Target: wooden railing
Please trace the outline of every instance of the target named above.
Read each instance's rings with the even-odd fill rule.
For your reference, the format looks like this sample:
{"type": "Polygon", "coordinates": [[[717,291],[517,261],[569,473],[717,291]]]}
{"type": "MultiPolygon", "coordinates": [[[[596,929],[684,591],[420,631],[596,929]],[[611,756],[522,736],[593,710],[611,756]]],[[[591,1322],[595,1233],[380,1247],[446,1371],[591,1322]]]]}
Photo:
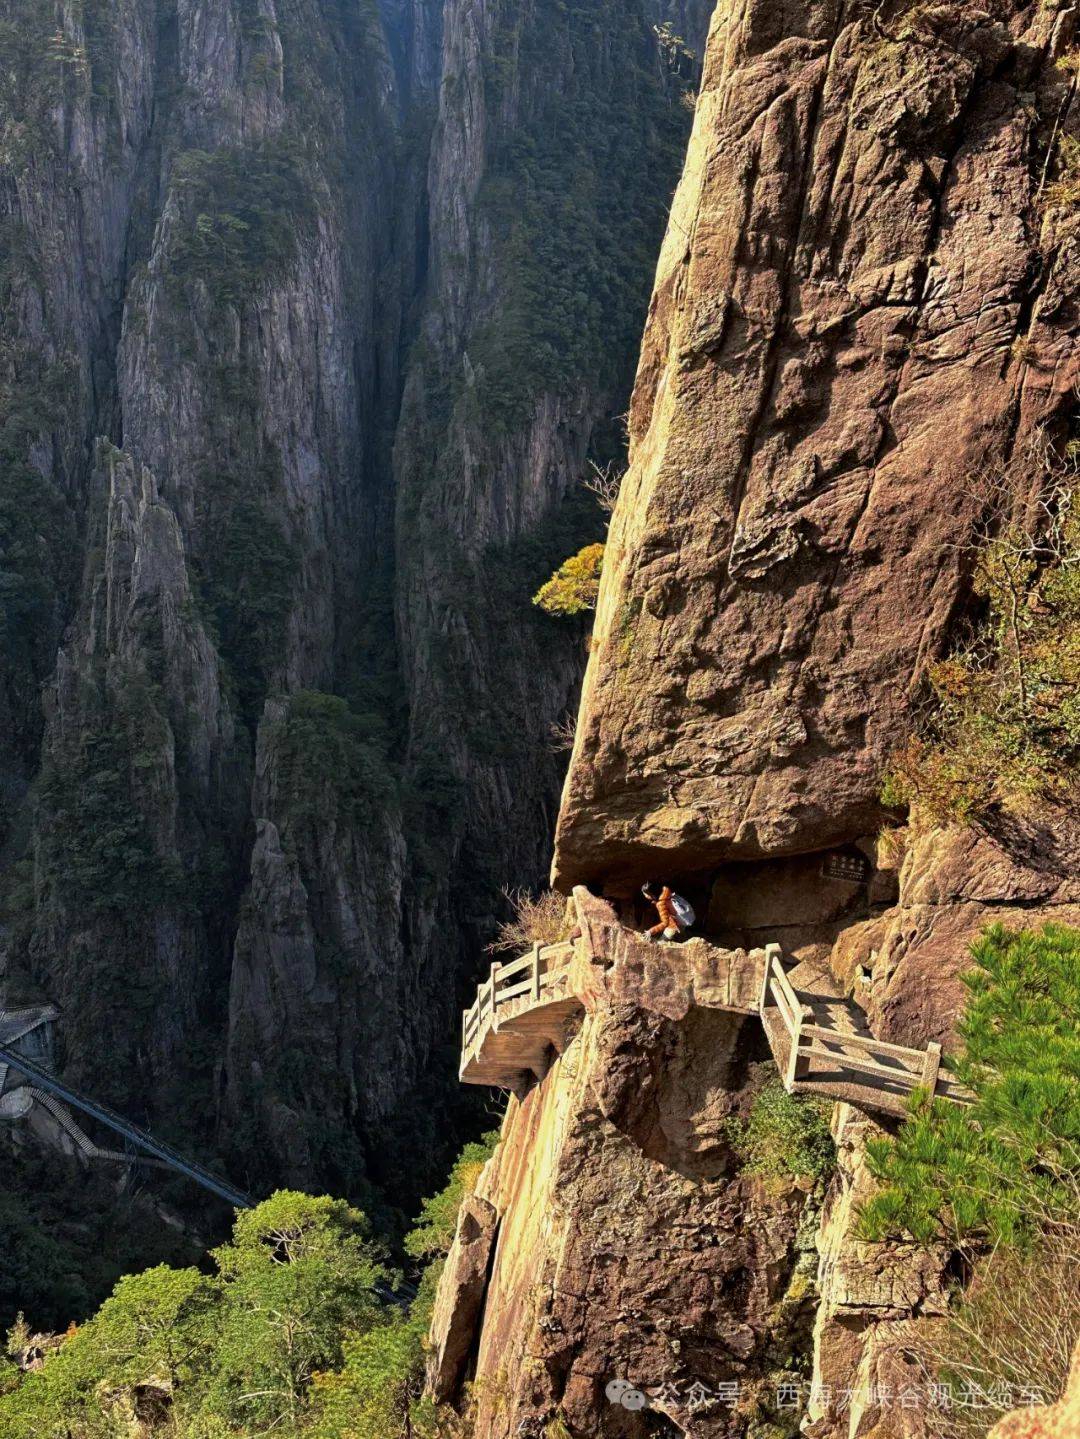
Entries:
{"type": "Polygon", "coordinates": [[[507,963],[493,962],[487,979],[480,984],[474,1004],[462,1014],[462,1067],[480,1046],[486,1033],[493,1028],[497,1029],[501,1012],[525,997],[534,1005],[561,977],[573,952],[572,942],[546,945],[534,944],[529,952],[507,963]]]}
{"type": "MultiPolygon", "coordinates": [[[[819,997],[798,993],[783,966],[780,945],[766,945],[756,1012],[764,1024],[786,1090],[800,1089],[902,1113],[907,1097],[917,1090],[961,1104],[970,1104],[974,1097],[954,1076],[943,1069],[941,1047],[934,1042],[923,1050],[889,1043],[857,1030],[863,1023],[861,1011],[851,1001],[829,1000],[815,1009],[807,1000],[819,997]],[[839,1029],[820,1021],[834,1018],[830,1005],[841,1012],[839,1029]],[[841,1015],[845,1006],[850,1016],[850,1029],[841,1015]],[[773,1016],[777,1017],[784,1033],[779,1032],[773,1016]]],[[[488,1036],[498,1032],[501,1021],[529,1030],[525,1014],[532,1008],[564,999],[573,944],[534,945],[531,951],[508,962],[492,964],[487,978],[479,985],[476,1000],[462,1016],[461,1074],[463,1078],[481,1055],[488,1036]]],[[[755,1013],[752,992],[734,1012],[755,1013]]]]}
{"type": "Polygon", "coordinates": [[[975,1098],[968,1089],[941,1068],[942,1053],[940,1044],[932,1041],[924,1050],[888,1043],[867,1035],[843,1032],[817,1024],[811,1007],[799,999],[784,970],[778,946],[768,946],[760,1012],[774,1006],[788,1035],[789,1049],[784,1084],[790,1090],[800,1086],[813,1087],[815,1078],[827,1073],[831,1078],[866,1077],[874,1087],[886,1088],[899,1095],[908,1095],[919,1089],[957,1103],[968,1104],[975,1098]]]}

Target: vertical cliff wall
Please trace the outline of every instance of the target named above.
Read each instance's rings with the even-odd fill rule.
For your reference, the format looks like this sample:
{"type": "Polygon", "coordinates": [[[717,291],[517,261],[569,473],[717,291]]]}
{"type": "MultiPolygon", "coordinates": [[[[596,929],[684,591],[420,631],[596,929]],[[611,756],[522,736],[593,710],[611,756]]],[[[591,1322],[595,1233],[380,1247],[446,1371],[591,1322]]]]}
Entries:
{"type": "Polygon", "coordinates": [[[434,1397],[461,1401],[463,1381],[474,1379],[466,1428],[478,1437],[558,1433],[636,1436],[687,1432],[709,1439],[784,1420],[776,1402],[779,1387],[798,1384],[808,1371],[814,1292],[813,1238],[819,1198],[813,1178],[745,1173],[732,1130],[772,1070],[758,1020],[697,1005],[690,996],[708,991],[709,949],[696,940],[693,961],[624,936],[600,954],[589,935],[575,960],[574,989],[586,994],[586,1013],[542,1081],[511,1099],[498,1146],[460,1216],[455,1242],[440,1280],[428,1369],[434,1397]],[[642,1402],[624,1406],[620,1395],[632,1387],[642,1402]]]}
{"type": "Polygon", "coordinates": [[[888,755],[905,734],[921,678],[968,599],[962,552],[976,516],[973,477],[1024,452],[1042,426],[1064,437],[1075,404],[1076,222],[1044,207],[1040,191],[1073,81],[1053,60],[1071,44],[1071,13],[1036,7],[884,6],[876,21],[843,5],[784,4],[764,10],[717,8],[691,146],[659,269],[631,412],[632,464],[612,527],[578,737],[560,820],[556,871],[566,883],[823,848],[877,829],[879,780],[888,755]]]}
{"type": "MultiPolygon", "coordinates": [[[[1031,4],[862,6],[831,0],[758,5],[732,2],[716,7],[688,156],[661,255],[630,414],[631,458],[608,539],[593,641],[557,833],[555,883],[586,883],[624,901],[649,874],[672,879],[695,899],[704,929],[723,942],[779,941],[790,955],[828,968],[864,1008],[877,1035],[912,1045],[952,1037],[969,941],[988,920],[1078,919],[1074,817],[1047,803],[963,829],[922,828],[879,847],[881,775],[918,716],[927,671],[977,610],[968,561],[985,476],[1008,474],[1021,506],[1043,493],[1047,442],[1061,451],[1077,437],[1078,223],[1074,206],[1048,201],[1064,137],[1076,134],[1073,11],[1031,4]]],[[[576,1042],[589,1061],[559,1065],[508,1116],[502,1142],[460,1231],[439,1303],[451,1307],[457,1284],[478,1336],[447,1369],[436,1349],[435,1387],[476,1372],[481,1439],[566,1421],[572,1434],[794,1434],[802,1417],[737,1408],[627,1413],[605,1395],[604,1375],[662,1389],[663,1367],[649,1348],[657,1313],[712,1265],[651,1233],[652,1179],[620,1194],[620,1275],[647,1273],[663,1251],[663,1280],[644,1297],[604,1287],[599,1260],[580,1275],[568,1252],[609,1256],[609,1212],[575,1202],[571,1245],[558,1194],[579,1198],[584,1164],[569,1113],[582,1114],[581,1073],[598,1095],[640,1054],[639,1094],[674,1086],[677,1117],[690,1133],[700,1113],[675,1048],[642,1032],[601,1052],[593,1014],[576,1042]],[[468,1268],[483,1253],[485,1226],[498,1237],[487,1288],[468,1268]],[[515,1285],[524,1272],[540,1277],[541,1319],[526,1308],[515,1285]],[[572,1324],[551,1306],[565,1273],[572,1324]],[[508,1382],[511,1399],[499,1410],[483,1397],[508,1382]]],[[[858,1241],[854,1217],[871,1184],[863,1155],[877,1121],[841,1105],[833,1119],[839,1154],[820,1224],[813,1394],[804,1429],[820,1439],[933,1434],[933,1419],[879,1402],[911,1379],[904,1345],[916,1323],[944,1312],[951,1278],[947,1253],[858,1241]]],[[[666,1153],[655,1183],[679,1188],[684,1206],[672,1229],[724,1243],[732,1227],[778,1241],[778,1253],[747,1259],[747,1284],[765,1284],[794,1259],[794,1236],[762,1215],[732,1176],[722,1178],[723,1223],[712,1183],[666,1153]]],[[[691,1346],[704,1382],[716,1383],[734,1330],[721,1289],[705,1307],[714,1330],[691,1346]]],[[[713,1037],[715,1103],[739,1103],[743,1080],[723,1068],[724,1042],[713,1037]]]]}
{"type": "Polygon", "coordinates": [[[0,766],[5,909],[0,969],[7,994],[47,995],[61,1004],[64,1063],[89,1088],[163,1127],[218,1130],[239,1176],[342,1186],[395,1164],[400,1134],[437,1166],[458,983],[495,917],[499,886],[543,875],[561,772],[547,732],[577,701],[583,640],[531,610],[529,595],[572,545],[601,531],[598,512],[570,497],[588,453],[614,454],[655,256],[686,139],[692,56],[655,29],[666,20],[703,29],[704,5],[484,5],[469,0],[326,4],[313,0],[7,4],[0,10],[0,174],[4,575],[0,766]]]}

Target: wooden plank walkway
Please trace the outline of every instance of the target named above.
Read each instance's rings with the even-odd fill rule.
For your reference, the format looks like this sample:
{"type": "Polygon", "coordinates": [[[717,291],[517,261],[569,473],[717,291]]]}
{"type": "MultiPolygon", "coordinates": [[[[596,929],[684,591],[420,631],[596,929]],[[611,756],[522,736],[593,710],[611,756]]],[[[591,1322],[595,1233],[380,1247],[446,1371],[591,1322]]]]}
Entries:
{"type": "MultiPolygon", "coordinates": [[[[788,1092],[807,1092],[894,1115],[905,1115],[910,1095],[918,1088],[955,1103],[970,1104],[974,1096],[943,1068],[940,1044],[918,1049],[878,1041],[868,1029],[862,1009],[822,984],[810,989],[795,988],[785,967],[777,944],[755,952],[761,973],[756,1013],[763,1026],[777,1068],[788,1092]]],[[[533,947],[529,953],[504,965],[495,962],[463,1019],[460,1078],[463,1083],[518,1089],[532,1077],[543,1078],[555,1055],[562,1052],[586,1005],[571,987],[572,943],[533,947]]],[[[706,1006],[747,1013],[746,1007],[712,1001],[706,1006]]]]}

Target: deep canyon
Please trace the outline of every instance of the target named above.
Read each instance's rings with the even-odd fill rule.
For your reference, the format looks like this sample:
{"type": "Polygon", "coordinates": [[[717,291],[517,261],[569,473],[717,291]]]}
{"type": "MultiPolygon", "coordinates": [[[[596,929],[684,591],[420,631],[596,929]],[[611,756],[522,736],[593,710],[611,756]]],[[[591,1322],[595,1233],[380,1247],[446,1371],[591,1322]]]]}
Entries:
{"type": "Polygon", "coordinates": [[[473,999],[508,886],[593,894],[572,913],[595,942],[586,1013],[548,1069],[515,1083],[497,1149],[466,1198],[436,1300],[427,1378],[438,1401],[470,1405],[471,1439],[704,1438],[929,1439],[935,1421],[864,1397],[912,1381],[911,1334],[946,1314],[959,1269],[950,1246],[865,1240],[856,1213],[873,1186],[866,1147],[896,1123],[844,1103],[829,1114],[836,1158],[829,1175],[772,1183],[743,1172],[731,1136],[772,1073],[757,1022],[689,1001],[640,936],[640,884],[659,874],[692,898],[705,946],[745,955],[773,943],[823,992],[856,1006],[879,1041],[954,1049],[971,943],[989,923],[1080,925],[1077,807],[1059,790],[963,824],[890,801],[881,780],[925,717],[934,670],[986,611],[974,550],[1003,484],[1017,513],[1036,513],[1059,462],[1080,447],[1080,210],[1065,164],[1080,149],[1075,8],[1026,0],[931,4],[892,0],[280,0],[0,0],[0,1006],[55,1003],[62,1073],[251,1188],[344,1193],[379,1212],[416,1207],[491,1107],[456,1083],[460,1010],[473,999]],[[593,626],[540,613],[530,597],[569,553],[603,539],[606,552],[593,626]],[[606,1395],[613,1377],[674,1394],[637,1413],[606,1395]],[[583,484],[594,465],[625,475],[610,517],[583,484]],[[745,1404],[686,1407],[693,1383],[740,1385],[745,1404]],[[817,1386],[787,1413],[776,1385],[817,1386]]]}
{"type": "Polygon", "coordinates": [[[649,284],[687,134],[695,63],[686,42],[664,48],[656,28],[671,19],[700,46],[705,10],[661,5],[139,3],[9,6],[3,16],[2,268],[5,588],[0,758],[5,909],[0,970],[6,1003],[57,1002],[64,1070],[120,1109],[226,1152],[242,1180],[348,1185],[444,1162],[455,1007],[489,937],[503,887],[544,878],[563,765],[549,731],[576,708],[585,638],[532,610],[528,597],[577,538],[602,534],[602,518],[578,486],[588,457],[615,461],[649,284]]]}

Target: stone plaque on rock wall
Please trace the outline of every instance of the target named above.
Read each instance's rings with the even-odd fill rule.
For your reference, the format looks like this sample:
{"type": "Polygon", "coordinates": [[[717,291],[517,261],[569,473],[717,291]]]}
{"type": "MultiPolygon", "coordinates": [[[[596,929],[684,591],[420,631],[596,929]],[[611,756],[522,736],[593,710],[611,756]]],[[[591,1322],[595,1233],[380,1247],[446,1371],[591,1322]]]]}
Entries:
{"type": "Polygon", "coordinates": [[[859,884],[866,883],[870,876],[870,863],[864,856],[856,852],[833,852],[825,856],[822,863],[821,872],[824,878],[859,884]]]}

